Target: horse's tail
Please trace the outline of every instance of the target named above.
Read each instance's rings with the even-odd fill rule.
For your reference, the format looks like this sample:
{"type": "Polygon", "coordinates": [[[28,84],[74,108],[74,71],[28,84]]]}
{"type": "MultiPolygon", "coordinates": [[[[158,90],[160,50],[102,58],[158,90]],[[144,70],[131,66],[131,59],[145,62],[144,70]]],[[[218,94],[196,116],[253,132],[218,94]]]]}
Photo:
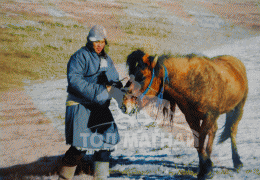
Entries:
{"type": "Polygon", "coordinates": [[[233,136],[235,137],[237,133],[237,128],[239,123],[242,118],[243,113],[243,109],[246,99],[246,95],[239,104],[232,110],[226,114],[226,122],[224,126],[225,127],[221,135],[220,136],[218,143],[222,143],[233,136]]]}

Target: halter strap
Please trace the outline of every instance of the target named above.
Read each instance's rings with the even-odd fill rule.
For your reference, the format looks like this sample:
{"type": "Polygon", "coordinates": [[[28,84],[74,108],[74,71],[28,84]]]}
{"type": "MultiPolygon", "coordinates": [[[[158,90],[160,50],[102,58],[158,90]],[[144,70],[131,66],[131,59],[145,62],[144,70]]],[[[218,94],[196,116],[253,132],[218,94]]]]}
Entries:
{"type": "MultiPolygon", "coordinates": [[[[157,105],[160,104],[162,104],[163,95],[164,89],[164,85],[166,80],[169,80],[168,76],[168,72],[166,66],[165,68],[165,64],[164,67],[165,75],[163,81],[163,85],[159,93],[158,98],[157,105]]],[[[155,76],[154,70],[153,68],[152,76],[151,80],[147,88],[146,89],[140,96],[141,102],[143,98],[148,91],[149,89],[153,89],[151,87],[153,80],[155,76]]]]}
{"type": "Polygon", "coordinates": [[[158,106],[162,104],[163,95],[164,91],[164,87],[166,79],[168,81],[169,81],[167,68],[166,68],[164,64],[165,77],[164,75],[163,85],[160,92],[158,96],[158,98],[156,106],[158,106]]]}
{"type": "Polygon", "coordinates": [[[164,65],[165,77],[164,75],[163,85],[160,92],[158,96],[158,98],[162,98],[161,99],[163,98],[164,86],[166,79],[168,81],[169,80],[168,76],[168,72],[165,66],[164,65]]]}
{"type": "Polygon", "coordinates": [[[143,98],[148,91],[151,87],[154,77],[155,75],[154,70],[153,68],[152,76],[151,80],[147,88],[146,89],[140,96],[141,102],[143,98]]]}

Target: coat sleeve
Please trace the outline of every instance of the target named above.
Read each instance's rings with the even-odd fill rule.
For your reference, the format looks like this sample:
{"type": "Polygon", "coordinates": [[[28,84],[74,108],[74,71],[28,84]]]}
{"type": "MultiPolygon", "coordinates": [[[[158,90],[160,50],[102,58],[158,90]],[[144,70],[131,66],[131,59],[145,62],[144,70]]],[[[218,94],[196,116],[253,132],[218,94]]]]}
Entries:
{"type": "Polygon", "coordinates": [[[119,80],[119,75],[115,67],[113,62],[109,56],[108,56],[107,60],[109,65],[108,71],[106,73],[107,78],[109,83],[118,82],[119,80]]]}
{"type": "Polygon", "coordinates": [[[82,54],[76,53],[70,59],[68,63],[67,70],[67,72],[68,86],[72,89],[73,93],[77,94],[79,97],[84,98],[85,101],[98,104],[101,105],[105,104],[109,99],[109,95],[104,85],[97,84],[96,82],[87,81],[85,77],[84,76],[85,70],[84,72],[85,67],[89,64],[88,61],[90,61],[90,57],[86,56],[82,54]]]}

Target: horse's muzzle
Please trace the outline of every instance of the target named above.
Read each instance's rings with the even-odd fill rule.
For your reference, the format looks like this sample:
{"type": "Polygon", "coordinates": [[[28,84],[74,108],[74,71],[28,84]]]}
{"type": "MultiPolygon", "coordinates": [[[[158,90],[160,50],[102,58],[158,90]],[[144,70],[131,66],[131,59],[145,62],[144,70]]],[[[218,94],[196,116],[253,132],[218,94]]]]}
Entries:
{"type": "Polygon", "coordinates": [[[136,113],[138,112],[138,108],[136,106],[134,107],[128,108],[130,107],[125,107],[127,106],[123,104],[121,107],[122,112],[131,116],[136,113]]]}
{"type": "Polygon", "coordinates": [[[126,106],[124,105],[122,105],[120,109],[122,110],[122,112],[126,114],[126,106]]]}

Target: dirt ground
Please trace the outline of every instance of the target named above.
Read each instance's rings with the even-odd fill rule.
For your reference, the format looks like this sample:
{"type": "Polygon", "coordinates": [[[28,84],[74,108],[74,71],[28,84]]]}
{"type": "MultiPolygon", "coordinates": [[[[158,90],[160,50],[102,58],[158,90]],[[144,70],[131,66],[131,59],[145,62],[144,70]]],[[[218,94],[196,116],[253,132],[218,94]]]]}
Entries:
{"type": "Polygon", "coordinates": [[[64,142],[64,138],[60,134],[51,124],[49,119],[48,119],[37,110],[30,97],[22,90],[14,89],[1,94],[1,148],[2,146],[1,155],[1,165],[0,174],[8,179],[22,178],[22,176],[30,176],[34,175],[41,176],[48,175],[55,172],[52,171],[58,163],[61,155],[68,149],[64,142]]]}
{"type": "MultiPolygon", "coordinates": [[[[50,120],[46,117],[37,109],[29,95],[22,89],[13,89],[9,91],[1,93],[0,112],[1,119],[0,123],[1,141],[1,152],[0,150],[1,164],[0,175],[6,179],[39,179],[39,177],[46,179],[57,179],[57,166],[59,166],[61,157],[65,152],[69,146],[65,144],[64,138],[52,125],[50,120]]],[[[57,7],[61,9],[80,22],[85,23],[89,26],[97,23],[103,24],[108,30],[109,39],[113,40],[125,34],[120,28],[116,15],[123,14],[121,3],[103,3],[100,1],[96,2],[72,2],[56,1],[57,7]]],[[[224,3],[224,1],[214,1],[196,2],[213,12],[218,14],[231,23],[238,26],[242,26],[246,28],[260,31],[260,11],[255,2],[246,2],[241,0],[237,2],[224,3]]],[[[37,15],[48,16],[48,13],[40,3],[25,3],[21,2],[7,3],[1,4],[7,11],[20,12],[26,11],[33,12],[37,15]]],[[[196,23],[196,20],[185,12],[180,1],[169,2],[165,3],[158,1],[157,5],[162,7],[189,22],[196,23]]],[[[80,175],[73,179],[89,179],[93,176],[80,175]]],[[[144,3],[148,3],[152,1],[141,1],[144,3]]]]}

